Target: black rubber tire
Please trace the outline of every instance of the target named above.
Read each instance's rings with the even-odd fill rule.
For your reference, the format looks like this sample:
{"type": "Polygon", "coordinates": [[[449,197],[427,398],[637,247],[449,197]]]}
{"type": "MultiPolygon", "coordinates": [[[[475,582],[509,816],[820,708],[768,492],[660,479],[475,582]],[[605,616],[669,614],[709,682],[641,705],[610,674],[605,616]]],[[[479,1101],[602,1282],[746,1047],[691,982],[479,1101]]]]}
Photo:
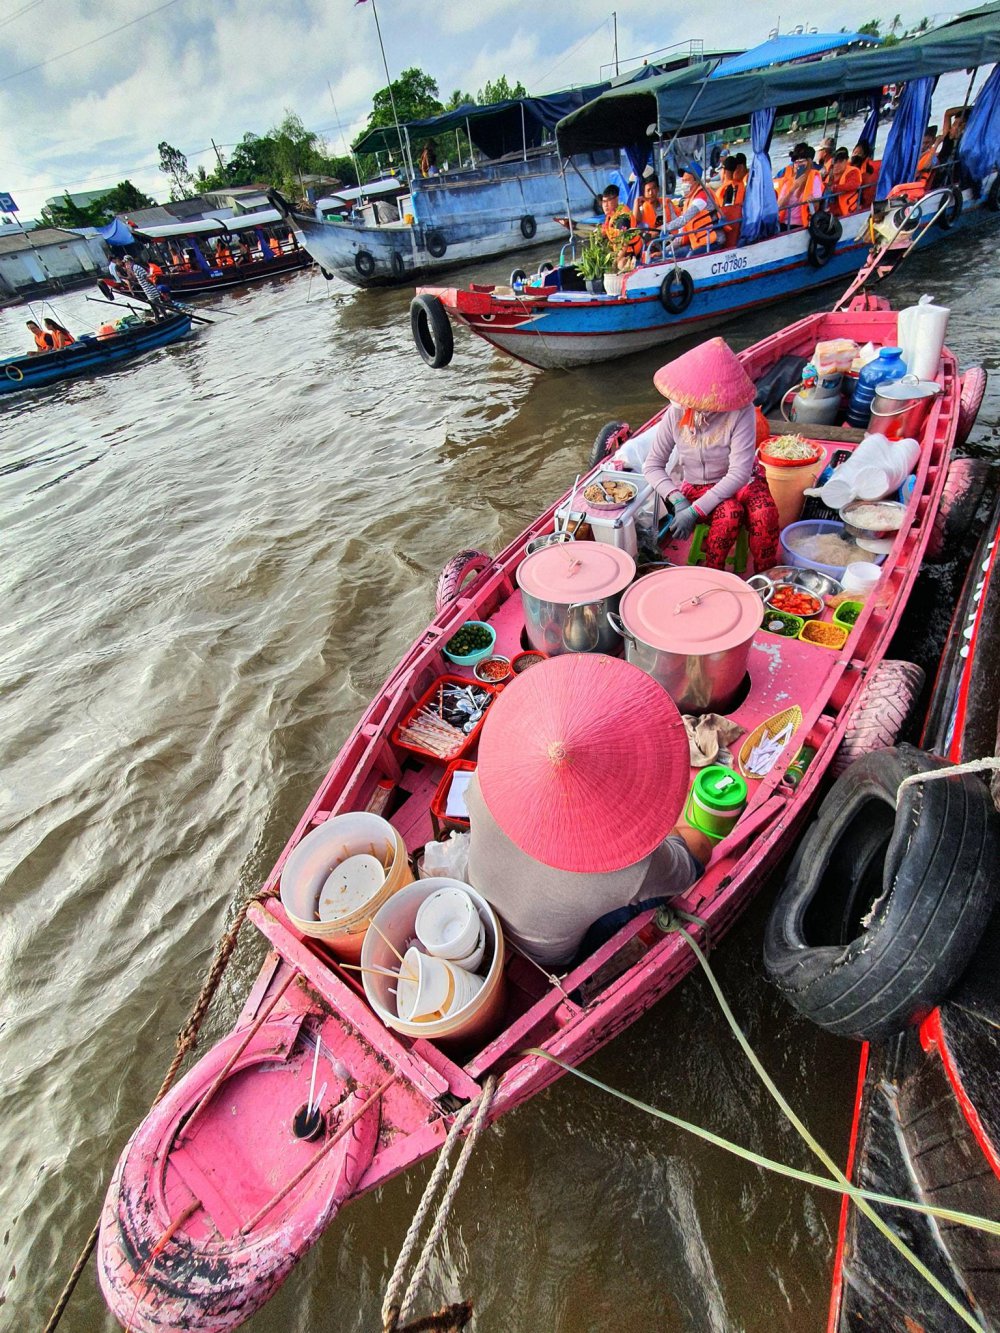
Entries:
{"type": "Polygon", "coordinates": [[[964,204],[964,198],[960,189],[956,187],[951,190],[951,203],[937,219],[937,225],[946,231],[954,226],[961,214],[964,204]]]}
{"type": "Polygon", "coordinates": [[[996,174],[985,201],[985,206],[992,211],[1000,211],[1000,169],[996,174]]]}
{"type": "Polygon", "coordinates": [[[404,278],[406,273],[406,266],[401,253],[397,251],[393,251],[391,262],[391,270],[394,277],[398,279],[404,278]]]}
{"type": "Polygon", "coordinates": [[[426,293],[413,298],[410,308],[411,332],[418,352],[427,365],[434,369],[443,368],[451,362],[454,350],[454,339],[451,323],[440,298],[426,293]]]}
{"type": "Polygon", "coordinates": [[[598,432],[590,453],[589,464],[591,468],[595,466],[608,456],[610,440],[624,427],[628,431],[627,423],[613,421],[608,423],[598,432]]]}
{"type": "Polygon", "coordinates": [[[539,265],[538,271],[538,275],[541,276],[554,271],[554,266],[550,261],[545,261],[539,265]]]}
{"type": "Polygon", "coordinates": [[[523,268],[518,268],[513,270],[510,276],[509,285],[514,288],[518,283],[523,284],[527,282],[528,276],[526,272],[523,268]]]}
{"type": "Polygon", "coordinates": [[[964,972],[980,940],[1000,890],[994,867],[1000,848],[1000,818],[979,775],[962,775],[905,788],[896,807],[897,787],[909,774],[947,767],[946,761],[907,746],[877,751],[858,760],[834,784],[798,848],[766,926],[763,961],[771,979],[797,1009],[829,1032],[865,1040],[883,1040],[922,1018],[948,995],[964,972]]]}
{"type": "Polygon", "coordinates": [[[359,249],[355,256],[355,267],[360,276],[364,278],[369,278],[374,274],[376,266],[376,262],[371,253],[363,249],[359,249]]]}
{"type": "Polygon", "coordinates": [[[425,244],[428,252],[433,258],[439,258],[443,257],[447,249],[447,241],[443,234],[439,231],[433,231],[427,235],[425,244]]]}
{"type": "Polygon", "coordinates": [[[321,274],[326,281],[330,281],[333,280],[334,275],[328,270],[320,265],[320,270],[321,274]]]}
{"type": "Polygon", "coordinates": [[[535,219],[532,215],[524,215],[520,221],[520,228],[522,236],[528,240],[533,239],[537,231],[537,225],[535,219]]]}
{"type": "Polygon", "coordinates": [[[834,253],[836,246],[828,242],[819,242],[810,234],[807,250],[807,262],[816,269],[822,268],[827,264],[834,253]]]}
{"type": "Polygon", "coordinates": [[[808,229],[811,237],[821,244],[827,244],[833,247],[843,236],[843,227],[839,218],[824,209],[810,215],[808,229]]]}
{"type": "Polygon", "coordinates": [[[665,275],[661,283],[659,294],[660,303],[669,314],[678,315],[682,313],[690,306],[694,293],[694,283],[688,270],[673,268],[665,275]]]}
{"type": "Polygon", "coordinates": [[[115,291],[105,279],[100,279],[97,284],[99,290],[104,297],[110,301],[114,301],[115,297],[115,291]]]}

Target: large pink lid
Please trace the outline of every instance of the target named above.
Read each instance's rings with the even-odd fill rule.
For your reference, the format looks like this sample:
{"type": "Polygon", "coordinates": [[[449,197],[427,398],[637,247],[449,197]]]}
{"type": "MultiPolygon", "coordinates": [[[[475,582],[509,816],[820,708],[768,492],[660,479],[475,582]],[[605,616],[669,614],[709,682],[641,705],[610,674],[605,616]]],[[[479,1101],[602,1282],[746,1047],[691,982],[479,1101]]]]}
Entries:
{"type": "Polygon", "coordinates": [[[626,628],[636,639],[655,648],[686,655],[722,652],[748,641],[762,624],[764,605],[759,595],[736,575],[703,567],[679,567],[646,575],[628,589],[621,601],[620,616],[626,628]]]}
{"type": "Polygon", "coordinates": [[[626,551],[608,544],[588,541],[579,541],[543,547],[524,559],[517,569],[517,581],[522,590],[541,600],[563,604],[593,602],[620,592],[634,579],[636,567],[634,559],[626,551]]]}

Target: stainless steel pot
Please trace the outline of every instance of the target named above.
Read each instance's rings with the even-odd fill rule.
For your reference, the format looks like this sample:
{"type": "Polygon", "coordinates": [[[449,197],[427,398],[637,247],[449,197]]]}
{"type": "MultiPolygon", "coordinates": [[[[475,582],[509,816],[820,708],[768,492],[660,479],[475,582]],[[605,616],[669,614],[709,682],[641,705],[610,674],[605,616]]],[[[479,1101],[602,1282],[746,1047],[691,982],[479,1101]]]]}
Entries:
{"type": "Polygon", "coordinates": [[[609,623],[609,613],[618,613],[621,593],[590,602],[566,604],[544,601],[529,594],[522,588],[521,593],[527,636],[532,648],[552,656],[568,652],[587,652],[616,653],[621,647],[621,634],[609,623]]]}
{"type": "Polygon", "coordinates": [[[868,429],[869,433],[879,433],[891,440],[917,438],[935,400],[942,392],[942,387],[933,381],[921,381],[914,375],[906,375],[901,380],[878,385],[872,405],[872,411],[868,429]]]}
{"type": "Polygon", "coordinates": [[[733,705],[746,675],[750,646],[765,614],[761,593],[727,572],[681,568],[650,575],[633,585],[621,614],[609,613],[609,624],[625,639],[627,660],[654,678],[666,689],[681,712],[725,711],[733,705]]]}

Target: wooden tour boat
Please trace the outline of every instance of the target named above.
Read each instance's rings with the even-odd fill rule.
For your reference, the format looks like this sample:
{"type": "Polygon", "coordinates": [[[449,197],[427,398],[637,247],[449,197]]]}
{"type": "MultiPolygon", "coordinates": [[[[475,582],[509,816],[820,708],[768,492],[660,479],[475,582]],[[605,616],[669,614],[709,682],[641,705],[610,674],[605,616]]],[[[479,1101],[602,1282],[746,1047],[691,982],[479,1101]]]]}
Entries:
{"type": "MultiPolygon", "coordinates": [[[[397,728],[444,674],[474,683],[472,668],[445,661],[443,647],[469,619],[486,622],[496,634],[496,651],[511,657],[529,645],[517,578],[528,541],[553,533],[570,495],[550,506],[495,558],[465,551],[446,569],[437,613],[391,673],[336,757],[248,914],[271,948],[232,1031],[168,1093],[136,1131],[120,1157],[103,1209],[98,1254],[100,1285],[113,1312],[130,1330],[232,1329],[259,1309],[343,1206],[438,1150],[461,1111],[488,1093],[488,1123],[521,1104],[560,1077],[560,1068],[528,1047],[575,1067],[644,1013],[692,969],[695,956],[657,910],[645,910],[564,975],[551,975],[507,941],[488,935],[497,987],[488,1030],[446,1041],[391,1031],[369,1001],[367,990],[323,941],[297,927],[278,896],[283,870],[304,857],[330,819],[367,810],[389,793],[383,814],[412,858],[433,838],[438,826],[432,812],[445,764],[403,747],[397,728]],[[296,1117],[314,1104],[310,1087],[320,1087],[317,1139],[297,1138],[296,1117]]],[[[945,349],[937,378],[941,389],[919,434],[921,447],[903,524],[885,557],[880,580],[846,633],[825,635],[839,648],[758,629],[747,641],[747,671],[728,713],[752,749],[754,737],[782,735],[783,747],[767,772],[742,764],[750,793],[745,811],[716,848],[703,876],[672,905],[704,921],[694,933],[719,940],[793,845],[824,776],[875,745],[891,744],[921,677],[915,666],[885,660],[890,643],[936,530],[961,414],[961,387],[955,358],[945,349]]],[[[755,383],[787,355],[810,356],[818,339],[843,338],[891,346],[897,339],[897,316],[884,304],[866,297],[845,311],[810,315],[739,354],[755,383]]],[[[662,560],[682,565],[695,556],[690,543],[659,537],[655,504],[649,532],[662,560]]],[[[823,450],[851,449],[862,433],[828,427],[823,450]]],[[[634,447],[656,425],[659,415],[626,442],[634,447]]],[[[512,704],[521,683],[517,677],[502,688],[512,704]]],[[[532,674],[564,665],[564,661],[532,666],[532,674]]]]}
{"type": "MultiPolygon", "coordinates": [[[[658,166],[663,194],[667,157],[677,137],[721,131],[750,112],[755,150],[742,212],[703,217],[688,246],[666,231],[646,242],[635,269],[606,277],[604,291],[588,292],[575,264],[580,256],[575,239],[563,247],[557,264],[545,263],[532,278],[516,270],[509,285],[473,284],[467,287],[420,287],[411,306],[411,329],[418,352],[433,369],[449,364],[453,351],[452,321],[516,358],[545,369],[578,367],[647,349],[756,306],[863,273],[872,282],[886,277],[911,250],[954,239],[967,228],[995,221],[1000,203],[999,147],[991,111],[1000,77],[994,70],[980,92],[956,161],[925,182],[914,180],[936,74],[990,64],[1000,58],[1000,3],[973,10],[923,36],[905,39],[892,47],[731,75],[721,74],[711,62],[610,90],[560,121],[555,130],[560,152],[567,156],[628,144],[646,145],[646,162],[658,166]],[[769,153],[775,113],[820,105],[850,93],[878,93],[885,84],[906,81],[906,113],[893,120],[870,206],[841,217],[838,201],[826,197],[804,224],[781,229],[769,153]]],[[[637,173],[639,147],[629,149],[637,173]]]]}

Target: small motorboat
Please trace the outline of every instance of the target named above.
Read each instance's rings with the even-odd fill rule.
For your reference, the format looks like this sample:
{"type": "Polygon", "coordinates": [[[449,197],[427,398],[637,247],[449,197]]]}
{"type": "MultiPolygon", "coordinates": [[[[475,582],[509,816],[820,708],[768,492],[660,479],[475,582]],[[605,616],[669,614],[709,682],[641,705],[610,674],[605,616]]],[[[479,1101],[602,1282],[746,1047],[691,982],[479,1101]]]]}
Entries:
{"type": "Polygon", "coordinates": [[[193,321],[188,313],[169,313],[158,320],[134,315],[124,317],[113,326],[104,326],[109,332],[79,335],[70,346],[48,352],[10,357],[0,361],[0,395],[48,385],[64,379],[96,373],[110,366],[171,344],[189,335],[193,321]]]}
{"type": "MultiPolygon", "coordinates": [[[[996,1084],[1000,1062],[1000,994],[996,966],[1000,940],[1000,915],[996,912],[959,982],[946,1001],[932,1008],[918,1025],[862,1048],[847,1171],[853,1184],[892,1197],[954,1209],[994,1219],[1000,1216],[1000,1119],[997,1115],[996,1084]]],[[[1000,1241],[994,1236],[879,1204],[876,1210],[944,1286],[954,1304],[947,1304],[857,1208],[845,1197],[838,1230],[828,1333],[919,1327],[927,1333],[950,1333],[962,1327],[995,1328],[1000,1320],[1000,1241]]],[[[1000,510],[997,506],[973,560],[942,659],[922,737],[922,745],[958,765],[996,752],[997,712],[1000,701],[1000,510]]]]}
{"type": "MultiPolygon", "coordinates": [[[[230,1330],[257,1311],[340,1209],[439,1149],[461,1111],[490,1088],[487,1123],[522,1104],[561,1076],[556,1060],[575,1067],[648,1010],[695,966],[694,954],[655,910],[644,910],[586,957],[553,976],[508,941],[491,966],[504,982],[490,1028],[445,1040],[414,1023],[393,1029],[347,954],[282,903],[283,875],[304,866],[328,827],[335,842],[345,821],[385,817],[401,852],[415,859],[440,831],[443,759],[415,744],[408,722],[449,685],[476,686],[475,666],[444,657],[447,645],[471,621],[484,650],[511,662],[574,650],[624,651],[593,608],[573,606],[561,626],[553,604],[520,595],[521,565],[565,548],[556,541],[526,556],[525,545],[574,527],[573,564],[581,552],[627,564],[615,543],[643,504],[646,536],[659,560],[681,568],[643,573],[631,586],[641,593],[645,580],[696,569],[698,535],[681,542],[661,533],[660,514],[640,472],[611,471],[603,459],[496,557],[465,550],[447,565],[438,588],[438,610],[364,712],[311,801],[247,917],[268,944],[268,956],[232,1032],[187,1073],[139,1127],[121,1156],[103,1209],[98,1254],[99,1281],[111,1310],[130,1330],[230,1330]],[[302,1142],[295,1125],[303,1106],[319,1114],[316,1138],[302,1142]],[[588,543],[576,510],[595,491],[588,543]]],[[[788,636],[789,617],[764,617],[753,586],[728,573],[736,605],[759,608],[739,635],[739,661],[724,652],[730,676],[724,710],[743,741],[736,749],[748,804],[716,846],[705,873],[675,904],[703,924],[693,929],[718,941],[794,844],[823,776],[873,745],[891,744],[922,678],[918,668],[885,657],[934,533],[959,422],[962,389],[954,357],[946,349],[939,364],[938,393],[920,431],[920,449],[903,523],[884,559],[877,590],[844,622],[820,596],[811,634],[788,636]]],[[[858,298],[847,311],[812,314],[739,354],[743,367],[757,384],[786,356],[807,357],[820,339],[895,344],[898,316],[883,303],[858,298]]],[[[690,688],[716,685],[706,658],[696,651],[687,659],[690,688]]],[[[660,415],[638,431],[616,430],[622,450],[647,445],[660,415]]],[[[824,452],[853,447],[863,434],[838,427],[822,444],[824,452]]],[[[471,730],[460,763],[473,768],[479,740],[471,730]]],[[[351,937],[364,963],[373,928],[351,937]]],[[[381,910],[388,913],[420,884],[395,891],[381,910]]],[[[516,698],[518,680],[491,688],[516,698]]]]}

